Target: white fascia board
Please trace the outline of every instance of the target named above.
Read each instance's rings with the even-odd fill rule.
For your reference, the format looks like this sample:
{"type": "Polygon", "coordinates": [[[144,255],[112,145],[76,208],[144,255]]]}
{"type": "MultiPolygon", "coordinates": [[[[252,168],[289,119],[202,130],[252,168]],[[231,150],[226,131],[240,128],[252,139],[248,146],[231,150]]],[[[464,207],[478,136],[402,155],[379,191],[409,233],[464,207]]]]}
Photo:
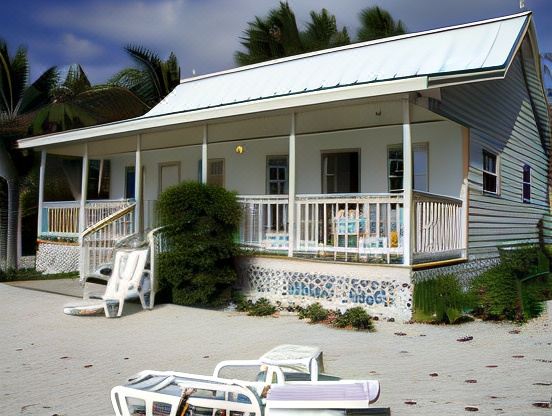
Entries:
{"type": "Polygon", "coordinates": [[[85,140],[104,139],[117,136],[137,134],[163,127],[205,121],[241,115],[300,107],[325,103],[386,95],[406,93],[428,89],[428,80],[426,76],[418,77],[323,90],[274,98],[194,111],[170,114],[147,118],[139,118],[117,123],[82,129],[51,135],[22,139],[18,141],[18,148],[22,149],[37,147],[43,147],[65,143],[85,140]]]}

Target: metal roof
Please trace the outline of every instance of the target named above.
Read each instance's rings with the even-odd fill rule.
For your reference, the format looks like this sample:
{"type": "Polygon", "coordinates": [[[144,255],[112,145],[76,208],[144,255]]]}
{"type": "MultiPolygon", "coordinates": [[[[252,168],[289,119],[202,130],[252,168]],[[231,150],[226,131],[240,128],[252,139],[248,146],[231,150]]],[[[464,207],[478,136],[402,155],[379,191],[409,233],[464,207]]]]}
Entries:
{"type": "Polygon", "coordinates": [[[145,115],[134,119],[19,140],[18,148],[39,147],[91,139],[103,139],[130,135],[188,123],[206,123],[211,120],[266,111],[289,109],[321,103],[412,92],[440,86],[504,77],[530,25],[531,11],[510,16],[446,28],[388,38],[310,53],[183,80],[167,97],[145,115]]]}
{"type": "Polygon", "coordinates": [[[515,49],[527,26],[529,12],[513,16],[465,25],[351,45],[240,68],[225,72],[185,80],[145,116],[154,116],[171,113],[189,111],[295,94],[301,94],[320,90],[423,76],[431,77],[501,69],[505,69],[515,49]]]}

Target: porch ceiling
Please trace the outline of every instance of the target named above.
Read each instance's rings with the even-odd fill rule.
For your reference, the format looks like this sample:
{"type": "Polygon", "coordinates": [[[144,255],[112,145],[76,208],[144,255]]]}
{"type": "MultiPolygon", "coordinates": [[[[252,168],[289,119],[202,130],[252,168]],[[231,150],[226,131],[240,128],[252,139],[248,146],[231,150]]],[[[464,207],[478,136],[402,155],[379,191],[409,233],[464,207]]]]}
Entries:
{"type": "MultiPolygon", "coordinates": [[[[359,100],[348,102],[346,106],[340,103],[335,103],[306,108],[302,111],[296,113],[296,134],[299,139],[301,135],[326,132],[368,128],[402,124],[402,109],[400,100],[389,98],[381,100],[359,100]]],[[[274,112],[251,116],[236,117],[218,121],[208,125],[208,143],[216,143],[250,140],[254,139],[288,137],[290,128],[290,117],[288,112],[274,112]]],[[[143,151],[201,145],[203,138],[203,124],[189,126],[171,126],[142,134],[141,147],[143,151]]],[[[100,140],[87,141],[89,157],[105,157],[111,155],[135,152],[137,144],[137,136],[135,134],[100,140]]],[[[420,106],[411,105],[411,118],[412,124],[445,120],[444,118],[420,106]]],[[[82,156],[84,150],[82,144],[70,144],[47,147],[48,153],[52,154],[72,156],[82,156]]]]}

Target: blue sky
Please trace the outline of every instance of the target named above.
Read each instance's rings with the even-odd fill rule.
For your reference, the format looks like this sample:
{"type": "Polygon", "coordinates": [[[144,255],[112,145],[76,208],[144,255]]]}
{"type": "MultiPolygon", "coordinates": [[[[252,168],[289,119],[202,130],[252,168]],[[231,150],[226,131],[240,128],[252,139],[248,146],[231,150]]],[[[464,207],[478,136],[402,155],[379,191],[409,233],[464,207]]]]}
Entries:
{"type": "MultiPolygon", "coordinates": [[[[198,75],[234,67],[233,52],[239,48],[239,38],[249,21],[256,15],[261,16],[279,3],[274,0],[37,0],[7,1],[3,6],[3,12],[0,16],[0,37],[7,41],[12,53],[18,45],[26,45],[31,61],[31,75],[33,79],[50,66],[63,67],[73,63],[81,63],[93,83],[101,83],[130,63],[122,48],[129,43],[142,45],[156,51],[165,59],[171,50],[176,53],[182,69],[182,78],[191,76],[194,68],[198,75]]],[[[358,28],[358,12],[365,7],[378,5],[390,11],[394,17],[403,20],[410,32],[496,17],[519,12],[519,0],[333,0],[289,0],[300,25],[307,21],[310,10],[319,10],[324,7],[336,15],[339,26],[345,26],[353,36],[358,28]]],[[[552,0],[525,0],[526,8],[533,11],[539,38],[540,51],[552,53],[552,0]]]]}

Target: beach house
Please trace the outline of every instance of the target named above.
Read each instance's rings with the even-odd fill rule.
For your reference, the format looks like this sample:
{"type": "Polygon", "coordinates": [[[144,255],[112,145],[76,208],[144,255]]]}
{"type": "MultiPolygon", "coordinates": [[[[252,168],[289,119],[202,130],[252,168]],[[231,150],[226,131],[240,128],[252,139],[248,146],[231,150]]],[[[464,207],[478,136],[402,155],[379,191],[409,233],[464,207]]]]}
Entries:
{"type": "Polygon", "coordinates": [[[243,208],[242,224],[235,238],[252,253],[239,261],[240,277],[250,295],[287,303],[319,302],[333,307],[364,306],[375,314],[409,320],[413,285],[418,280],[447,272],[467,279],[497,262],[497,247],[539,242],[549,211],[549,171],[550,127],[535,29],[530,12],[500,18],[351,45],[185,79],[164,100],[142,117],[114,123],[19,140],[18,147],[41,152],[37,269],[48,270],[78,269],[80,259],[108,250],[115,238],[156,226],[155,202],[162,190],[181,181],[203,181],[235,191],[243,208]],[[72,201],[48,201],[44,183],[52,166],[63,166],[79,197],[72,201]]]}

